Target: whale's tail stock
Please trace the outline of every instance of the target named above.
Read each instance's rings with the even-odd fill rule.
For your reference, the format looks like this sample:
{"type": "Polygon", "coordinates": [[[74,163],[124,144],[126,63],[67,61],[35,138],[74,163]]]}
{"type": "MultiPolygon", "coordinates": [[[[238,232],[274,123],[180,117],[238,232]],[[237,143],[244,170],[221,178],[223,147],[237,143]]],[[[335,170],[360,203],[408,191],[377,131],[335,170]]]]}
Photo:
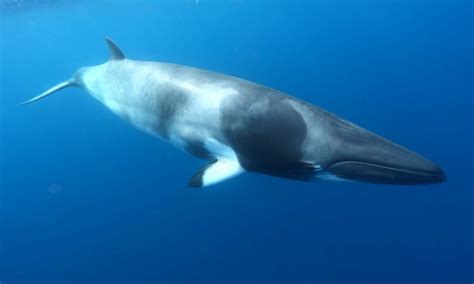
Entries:
{"type": "Polygon", "coordinates": [[[62,82],[55,85],[39,95],[21,103],[19,103],[23,105],[28,104],[37,101],[46,97],[58,91],[68,87],[74,86],[78,86],[77,81],[73,78],[70,79],[62,82]]]}
{"type": "MultiPolygon", "coordinates": [[[[65,88],[73,86],[76,87],[80,87],[80,84],[82,73],[87,67],[80,69],[74,74],[72,78],[57,84],[39,95],[21,103],[19,103],[23,105],[31,103],[37,101],[46,97],[56,92],[65,88]]],[[[108,37],[106,37],[105,40],[109,49],[111,55],[109,60],[121,60],[126,58],[123,53],[115,43],[108,37]]]]}

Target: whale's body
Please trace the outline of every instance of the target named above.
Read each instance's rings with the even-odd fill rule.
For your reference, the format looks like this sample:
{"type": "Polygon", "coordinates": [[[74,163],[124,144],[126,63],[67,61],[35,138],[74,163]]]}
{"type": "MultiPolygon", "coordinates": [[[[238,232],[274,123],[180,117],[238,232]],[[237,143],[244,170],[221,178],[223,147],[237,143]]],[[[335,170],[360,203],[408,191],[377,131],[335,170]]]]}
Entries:
{"type": "Polygon", "coordinates": [[[207,186],[224,180],[246,171],[256,172],[291,179],[307,181],[324,180],[355,180],[377,183],[400,184],[418,184],[442,182],[446,179],[443,171],[434,163],[400,146],[340,118],[320,108],[273,89],[242,79],[191,67],[166,63],[129,60],[108,38],[112,58],[102,65],[81,68],[70,80],[59,84],[26,103],[37,100],[65,87],[73,85],[81,87],[120,117],[145,132],[168,142],[196,157],[211,161],[190,179],[189,185],[195,187],[207,186]]]}

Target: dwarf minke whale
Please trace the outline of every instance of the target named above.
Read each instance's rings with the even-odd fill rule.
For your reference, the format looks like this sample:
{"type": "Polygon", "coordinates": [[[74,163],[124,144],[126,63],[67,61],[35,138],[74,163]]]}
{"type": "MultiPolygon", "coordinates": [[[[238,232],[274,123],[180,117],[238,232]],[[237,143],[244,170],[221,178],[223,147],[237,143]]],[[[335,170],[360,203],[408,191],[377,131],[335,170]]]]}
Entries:
{"type": "Polygon", "coordinates": [[[27,104],[36,101],[64,88],[73,86],[81,88],[103,104],[114,113],[140,130],[165,141],[194,156],[209,161],[190,178],[188,185],[192,187],[201,187],[215,184],[248,171],[289,179],[304,181],[331,180],[350,181],[390,184],[426,184],[443,182],[446,178],[443,170],[434,163],[419,155],[318,107],[276,90],[247,80],[186,66],[159,62],[129,60],[111,39],[105,38],[112,57],[104,64],[81,68],[69,79],[54,86],[43,93],[23,103],[27,104]]]}

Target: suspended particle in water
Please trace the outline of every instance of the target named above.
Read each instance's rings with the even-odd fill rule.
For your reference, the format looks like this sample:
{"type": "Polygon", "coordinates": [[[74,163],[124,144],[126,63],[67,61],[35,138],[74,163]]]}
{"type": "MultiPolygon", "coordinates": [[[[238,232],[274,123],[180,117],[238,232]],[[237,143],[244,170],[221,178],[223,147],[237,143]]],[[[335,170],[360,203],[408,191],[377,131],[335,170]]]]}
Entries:
{"type": "Polygon", "coordinates": [[[48,191],[49,193],[54,194],[60,193],[62,190],[62,186],[58,184],[51,184],[50,186],[49,184],[48,191]]]}

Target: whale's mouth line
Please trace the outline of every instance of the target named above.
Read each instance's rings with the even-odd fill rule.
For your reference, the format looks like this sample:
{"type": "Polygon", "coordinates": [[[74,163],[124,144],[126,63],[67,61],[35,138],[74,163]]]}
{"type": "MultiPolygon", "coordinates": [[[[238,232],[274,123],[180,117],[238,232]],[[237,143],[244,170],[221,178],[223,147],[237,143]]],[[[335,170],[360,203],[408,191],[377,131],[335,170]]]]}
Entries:
{"type": "Polygon", "coordinates": [[[400,168],[365,162],[348,160],[348,161],[337,162],[327,167],[326,170],[341,178],[368,180],[374,180],[375,182],[390,183],[398,183],[397,180],[416,179],[419,181],[414,183],[435,183],[444,182],[447,178],[443,171],[432,171],[412,170],[400,168]]]}
{"type": "Polygon", "coordinates": [[[328,167],[328,169],[334,166],[336,166],[346,164],[357,164],[369,166],[391,170],[408,173],[410,174],[414,174],[431,175],[437,176],[440,174],[438,174],[427,172],[418,171],[410,170],[403,169],[392,167],[382,165],[371,163],[356,161],[344,161],[342,162],[338,162],[333,164],[328,167]]]}

